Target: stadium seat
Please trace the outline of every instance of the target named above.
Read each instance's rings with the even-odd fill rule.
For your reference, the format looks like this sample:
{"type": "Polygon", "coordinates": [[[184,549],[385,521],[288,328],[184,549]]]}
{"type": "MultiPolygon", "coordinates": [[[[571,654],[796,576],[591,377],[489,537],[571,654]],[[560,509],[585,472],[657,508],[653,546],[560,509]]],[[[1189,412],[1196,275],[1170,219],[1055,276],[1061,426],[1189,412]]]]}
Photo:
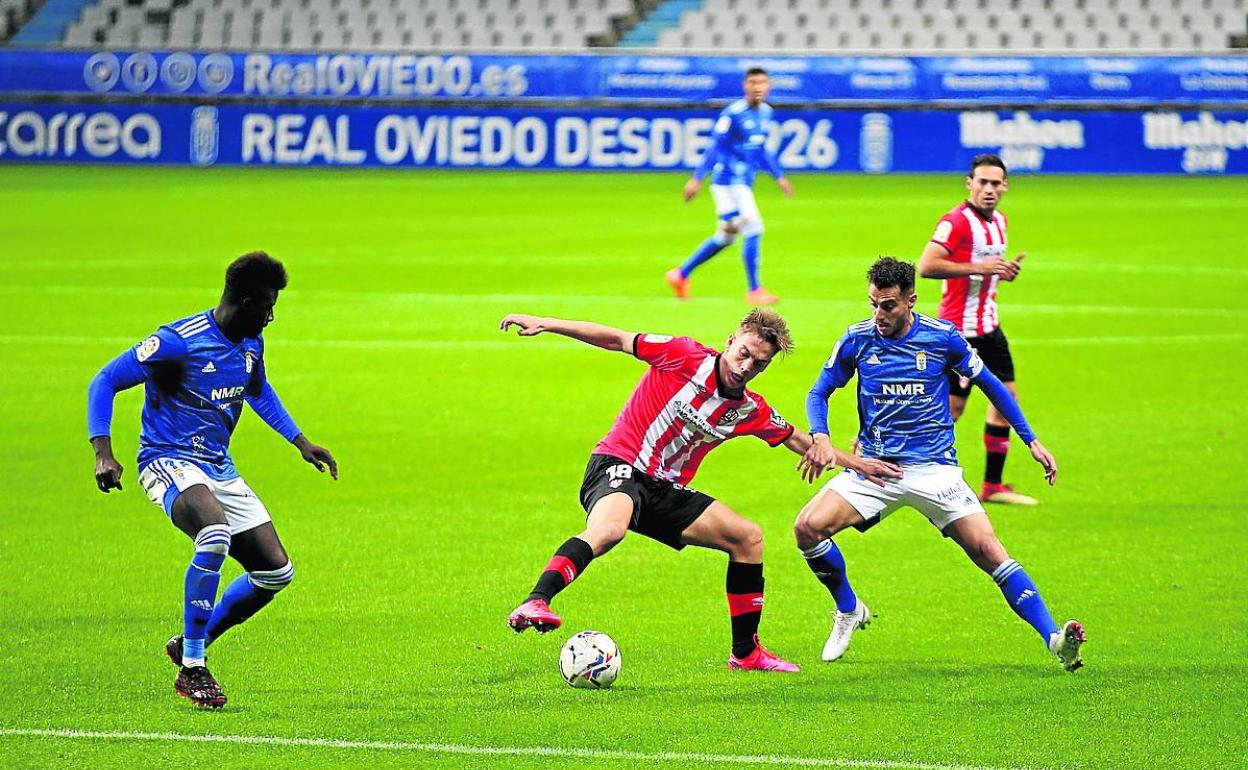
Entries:
{"type": "MultiPolygon", "coordinates": [[[[687,47],[786,51],[814,50],[973,50],[977,48],[1044,51],[1073,50],[1228,50],[1232,36],[1248,34],[1248,0],[929,0],[704,0],[657,32],[655,46],[669,50],[687,47]]],[[[480,48],[579,47],[610,42],[625,28],[647,15],[652,0],[95,0],[84,7],[75,22],[67,26],[62,43],[68,47],[115,46],[290,49],[379,49],[458,47],[480,48]]],[[[0,9],[33,8],[32,0],[0,0],[0,9]]],[[[9,25],[14,14],[3,10],[0,17],[9,25]]],[[[0,29],[0,39],[13,30],[0,29]]]]}

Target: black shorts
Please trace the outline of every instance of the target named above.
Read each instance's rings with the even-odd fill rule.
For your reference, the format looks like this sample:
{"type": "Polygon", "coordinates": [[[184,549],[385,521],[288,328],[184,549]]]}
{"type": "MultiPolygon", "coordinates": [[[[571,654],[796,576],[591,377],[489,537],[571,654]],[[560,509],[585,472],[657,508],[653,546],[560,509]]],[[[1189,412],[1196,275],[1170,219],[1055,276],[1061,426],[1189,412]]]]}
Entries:
{"type": "MultiPolygon", "coordinates": [[[[999,327],[982,336],[965,338],[969,345],[974,348],[988,370],[1003,382],[1013,382],[1015,378],[1014,365],[1008,342],[1001,328],[999,327]]],[[[966,398],[970,392],[971,386],[969,381],[964,381],[957,373],[949,372],[950,395],[966,398]]]]}
{"type": "Polygon", "coordinates": [[[686,546],[681,541],[682,533],[716,500],[707,495],[676,484],[651,478],[620,458],[607,455],[594,454],[590,456],[580,493],[580,501],[587,515],[599,500],[608,495],[619,492],[629,495],[634,505],[629,529],[678,550],[686,546]]]}

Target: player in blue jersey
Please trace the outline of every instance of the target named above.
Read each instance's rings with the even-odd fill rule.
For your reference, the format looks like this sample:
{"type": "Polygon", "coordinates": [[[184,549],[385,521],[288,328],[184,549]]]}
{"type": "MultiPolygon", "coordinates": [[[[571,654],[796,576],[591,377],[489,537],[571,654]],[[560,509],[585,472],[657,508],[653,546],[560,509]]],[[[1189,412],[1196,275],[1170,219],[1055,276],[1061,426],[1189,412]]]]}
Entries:
{"type": "Polygon", "coordinates": [[[821,655],[828,662],[844,655],[854,631],[871,621],[870,611],[849,586],[844,559],[831,537],[849,526],[865,530],[902,506],[915,507],[945,535],[953,539],[977,566],[993,577],[1011,608],[1040,634],[1047,647],[1069,672],[1081,667],[1082,625],[1073,619],[1058,628],[1030,576],[1006,553],[974,491],[969,488],[957,463],[949,401],[949,372],[958,373],[974,382],[1011,424],[1053,485],[1058,470],[1053,456],[1036,437],[1007,388],[987,368],[952,324],[915,313],[914,266],[886,256],[877,261],[868,272],[872,318],[850,326],[829,357],[807,399],[807,409],[814,441],[799,466],[805,477],[817,476],[836,456],[828,441],[828,396],[858,375],[859,440],[863,456],[899,465],[903,477],[873,482],[850,470],[837,475],[802,509],[794,525],[795,536],[810,568],[833,596],[836,606],[833,628],[821,655]]]}
{"type": "Polygon", "coordinates": [[[752,68],[747,71],[743,84],[744,96],[723,109],[715,123],[712,134],[713,143],[684,188],[684,201],[689,202],[697,195],[706,176],[712,174],[711,192],[716,208],[718,228],[681,266],[668,271],[665,278],[679,299],[689,297],[689,277],[698,266],[707,261],[733,242],[739,233],[743,239],[742,250],[748,285],[747,302],[754,305],[773,304],[778,298],[760,285],[759,276],[760,248],[764,227],[753,193],[755,171],[761,167],[773,176],[785,196],[792,196],[793,190],[776,157],[765,145],[774,125],[773,108],[764,102],[770,89],[769,77],[763,68],[752,68]]]}
{"type": "Polygon", "coordinates": [[[273,308],[288,279],[282,264],[260,251],[236,259],[227,269],[224,293],[217,307],[166,325],[107,364],[91,382],[88,397],[88,429],[95,456],[95,479],[102,493],[121,488],[122,470],[111,449],[110,429],[115,393],[142,383],[146,386],[138,454],[139,480],[150,500],[163,508],[174,524],[194,541],[194,552],[184,579],[183,632],[166,643],[166,653],[179,668],[174,690],[200,707],[220,708],[227,698],[205,664],[205,647],[263,607],[293,579],[293,567],[264,505],[238,474],[227,449],[245,402],[271,427],[294,445],[306,461],[337,479],[337,463],[328,450],[310,442],[287,413],[265,374],[263,329],[273,318],[273,308]],[[219,603],[215,600],[226,554],[235,558],[246,572],[226,587],[219,603]]]}

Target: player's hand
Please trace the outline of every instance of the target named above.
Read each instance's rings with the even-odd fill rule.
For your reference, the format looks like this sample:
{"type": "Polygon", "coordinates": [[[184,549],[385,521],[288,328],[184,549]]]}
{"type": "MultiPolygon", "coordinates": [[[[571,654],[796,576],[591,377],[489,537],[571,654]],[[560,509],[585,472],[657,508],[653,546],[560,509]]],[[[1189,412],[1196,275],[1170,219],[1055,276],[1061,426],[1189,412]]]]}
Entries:
{"type": "Polygon", "coordinates": [[[1033,458],[1044,467],[1046,480],[1050,486],[1054,485],[1058,471],[1057,465],[1054,457],[1050,451],[1037,439],[1032,441],[1029,447],[1033,458]]]}
{"type": "Polygon", "coordinates": [[[785,197],[793,197],[793,188],[791,183],[786,176],[777,180],[777,184],[785,197]]]}
{"type": "Polygon", "coordinates": [[[548,330],[545,318],[524,314],[509,314],[503,318],[500,324],[500,330],[507,331],[513,326],[519,327],[519,336],[534,336],[548,330]]]}
{"type": "Polygon", "coordinates": [[[854,466],[847,466],[878,486],[884,487],[887,480],[901,479],[903,475],[901,467],[893,463],[876,459],[855,458],[854,466]]]}
{"type": "Polygon", "coordinates": [[[121,478],[124,470],[110,452],[96,455],[94,473],[97,486],[101,492],[108,493],[112,488],[122,490],[121,478]]]}
{"type": "Polygon", "coordinates": [[[1026,256],[1026,252],[1021,252],[1012,260],[1005,262],[1006,272],[1000,274],[1002,279],[1006,281],[1012,281],[1016,279],[1021,271],[1022,266],[1021,262],[1026,256]]]}
{"type": "Polygon", "coordinates": [[[333,480],[338,480],[338,466],[336,461],[328,450],[307,440],[301,433],[294,442],[304,460],[312,465],[320,472],[324,473],[327,468],[333,480]]]}
{"type": "Polygon", "coordinates": [[[683,199],[686,203],[692,201],[697,195],[701,188],[702,184],[701,180],[693,178],[690,178],[686,183],[683,189],[683,199]]]}
{"type": "MultiPolygon", "coordinates": [[[[994,275],[1004,277],[1008,274],[1010,269],[1006,260],[997,254],[986,258],[979,265],[979,274],[986,277],[994,275]]],[[[1011,280],[1009,277],[1005,280],[1011,280]]]]}
{"type": "Polygon", "coordinates": [[[805,481],[812,483],[819,477],[826,468],[833,464],[835,457],[835,453],[826,436],[819,434],[814,439],[797,464],[796,469],[805,481]]]}

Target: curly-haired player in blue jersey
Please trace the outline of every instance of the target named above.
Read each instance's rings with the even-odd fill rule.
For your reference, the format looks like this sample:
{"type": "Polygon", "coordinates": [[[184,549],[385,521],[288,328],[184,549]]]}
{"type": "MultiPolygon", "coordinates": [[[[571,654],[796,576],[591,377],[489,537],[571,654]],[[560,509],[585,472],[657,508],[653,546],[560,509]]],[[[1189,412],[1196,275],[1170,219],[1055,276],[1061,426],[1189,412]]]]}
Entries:
{"type": "Polygon", "coordinates": [[[185,574],[183,632],[167,641],[165,652],[179,669],[174,686],[177,693],[202,708],[221,708],[227,698],[205,664],[205,648],[230,628],[250,618],[293,580],[293,567],[264,505],[238,474],[227,448],[245,401],[273,429],[293,444],[308,463],[338,479],[337,463],[329,451],[309,441],[284,408],[265,374],[263,329],[273,320],[278,294],[288,284],[284,266],[261,251],[240,256],[227,269],[223,296],[216,307],[166,325],[107,364],[91,382],[88,395],[88,429],[95,456],[95,479],[101,492],[120,489],[123,469],[114,456],[109,435],[115,393],[142,383],[146,386],[138,457],[139,481],[151,501],[164,509],[174,525],[194,541],[194,553],[185,574]],[[228,554],[239,562],[246,572],[227,586],[218,604],[216,599],[223,563],[228,554]]]}
{"type": "Polygon", "coordinates": [[[806,477],[819,474],[831,461],[833,451],[828,442],[827,401],[830,394],[858,375],[859,440],[863,456],[899,465],[902,477],[873,482],[850,470],[834,476],[799,513],[794,526],[795,538],[812,571],[831,593],[836,606],[833,628],[821,655],[828,662],[845,654],[854,631],[871,621],[871,613],[849,585],[844,559],[831,537],[850,525],[864,531],[903,505],[918,509],[946,536],[952,538],[977,566],[992,576],[1012,609],[1035,629],[1066,670],[1073,671],[1083,665],[1079,649],[1085,639],[1082,625],[1073,619],[1058,628],[1030,576],[1005,552],[975,492],[969,488],[957,463],[949,401],[949,372],[957,373],[973,381],[1007,419],[1041,465],[1050,484],[1057,478],[1055,457],[1038,441],[1014,398],[950,322],[915,314],[915,267],[885,256],[868,270],[872,318],[850,326],[829,357],[806,401],[813,442],[799,466],[806,477]]]}
{"type": "Polygon", "coordinates": [[[754,305],[774,304],[778,298],[760,285],[759,273],[760,250],[764,225],[752,192],[756,168],[763,167],[773,176],[784,195],[792,196],[793,189],[774,154],[765,146],[774,123],[772,107],[765,102],[770,89],[770,79],[763,68],[751,68],[746,73],[743,83],[744,97],[732,103],[722,111],[715,122],[712,134],[713,143],[683,189],[684,201],[689,202],[698,194],[705,176],[712,175],[711,191],[719,223],[716,232],[704,241],[682,265],[669,271],[665,277],[678,299],[689,297],[689,277],[695,269],[731,244],[739,233],[743,238],[742,252],[748,285],[746,301],[754,305]]]}

